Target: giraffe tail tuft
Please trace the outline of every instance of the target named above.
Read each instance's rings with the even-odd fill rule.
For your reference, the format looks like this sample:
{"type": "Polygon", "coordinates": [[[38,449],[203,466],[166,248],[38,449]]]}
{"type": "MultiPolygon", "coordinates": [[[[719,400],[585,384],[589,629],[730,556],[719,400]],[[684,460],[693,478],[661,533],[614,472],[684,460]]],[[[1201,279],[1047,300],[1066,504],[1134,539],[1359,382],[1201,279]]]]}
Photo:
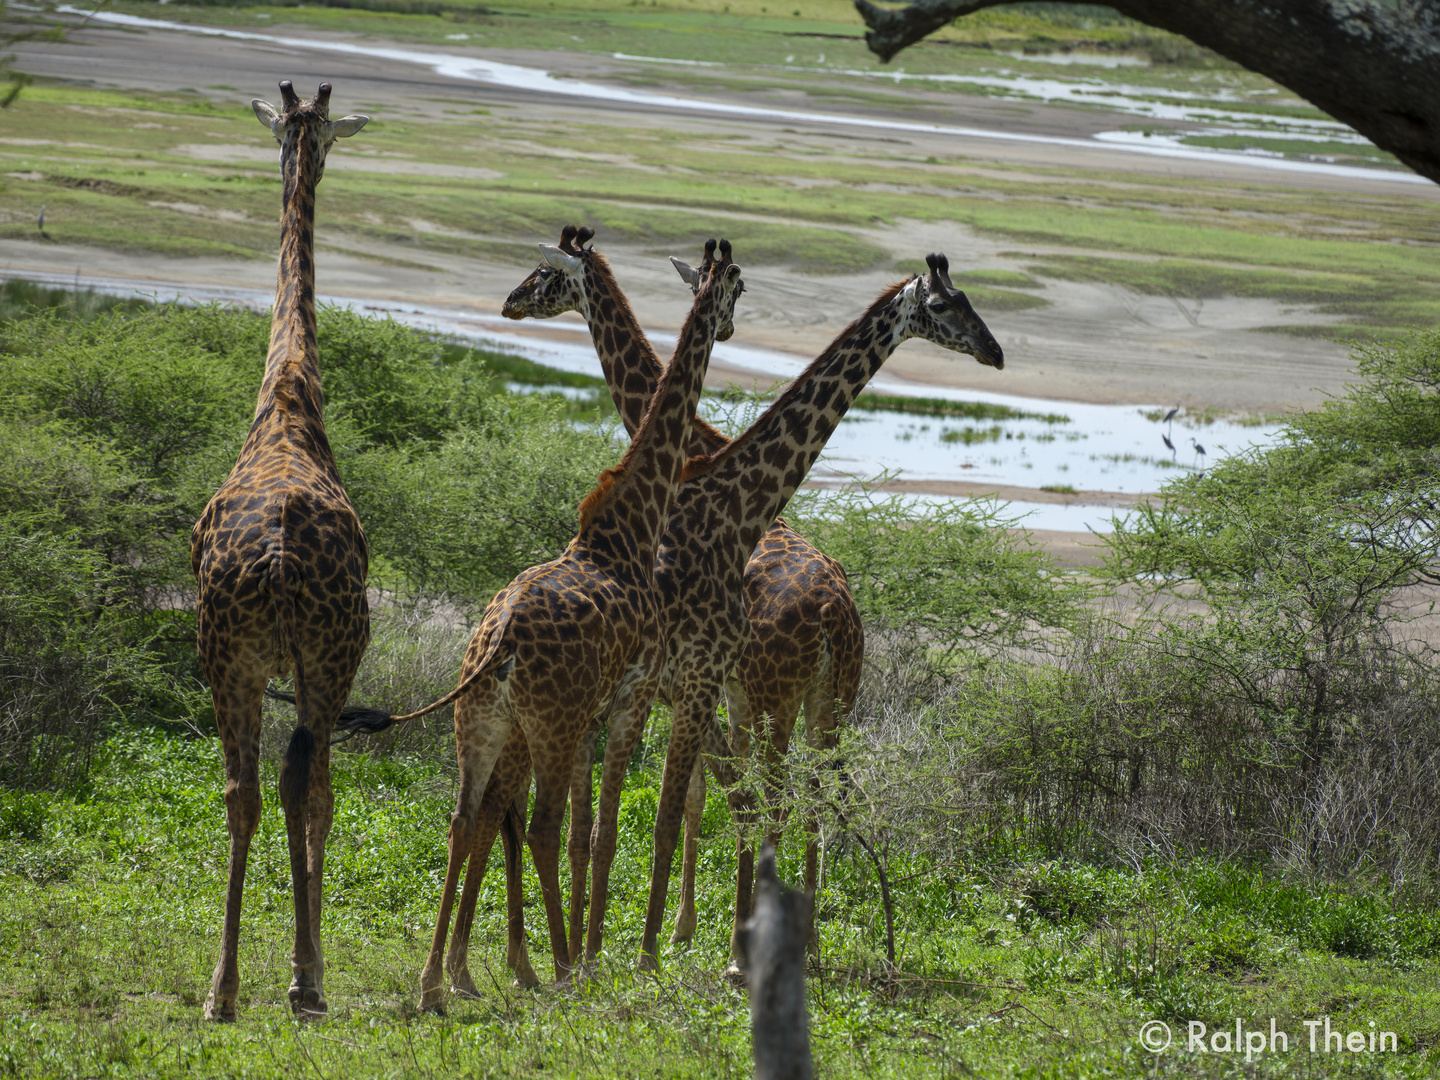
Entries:
{"type": "Polygon", "coordinates": [[[335,728],[336,737],[332,740],[332,744],[343,742],[357,735],[370,735],[377,734],[389,728],[397,721],[397,717],[382,709],[358,706],[346,706],[341,712],[335,728]]]}
{"type": "MultiPolygon", "coordinates": [[[[343,742],[357,734],[375,734],[387,729],[397,718],[383,709],[350,705],[341,709],[335,727],[337,737],[331,740],[332,745],[343,742]]],[[[295,695],[267,685],[265,692],[266,698],[296,705],[295,695]]]]}
{"type": "Polygon", "coordinates": [[[282,804],[288,809],[293,808],[303,815],[309,796],[310,779],[316,750],[316,740],[313,733],[309,728],[302,725],[294,729],[282,762],[280,781],[282,804]]]}

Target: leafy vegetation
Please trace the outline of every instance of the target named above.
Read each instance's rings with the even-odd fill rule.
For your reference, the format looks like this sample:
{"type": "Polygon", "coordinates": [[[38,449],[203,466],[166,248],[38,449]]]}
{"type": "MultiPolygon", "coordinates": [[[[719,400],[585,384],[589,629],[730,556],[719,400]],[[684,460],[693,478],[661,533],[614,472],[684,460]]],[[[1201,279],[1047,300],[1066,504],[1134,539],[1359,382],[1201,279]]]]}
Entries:
{"type": "MultiPolygon", "coordinates": [[[[1099,583],[1059,573],[993,501],[917,506],[869,490],[805,495],[787,511],[793,523],[846,567],[870,637],[863,694],[834,754],[793,747],[784,799],[795,821],[814,819],[824,844],[819,960],[810,977],[816,1062],[827,1075],[1065,1075],[1234,1075],[1238,1058],[1148,1053],[1135,1040],[1146,1020],[1288,1030],[1293,1050],[1251,1063],[1255,1075],[1348,1075],[1355,1062],[1303,1052],[1305,1020],[1326,1017],[1343,1031],[1395,1031],[1396,1051],[1365,1058],[1367,1076],[1425,1076],[1440,1063],[1440,805],[1440,677],[1390,607],[1435,574],[1434,445],[1440,441],[1440,334],[1363,352],[1356,391],[1292,422],[1279,444],[1178,480],[1116,533],[1099,583]]],[[[442,1018],[416,1016],[416,981],[440,887],[454,766],[449,725],[434,719],[337,750],[325,927],[332,1020],[322,1031],[296,1030],[287,1016],[289,872],[277,801],[270,798],[250,860],[243,922],[241,1026],[220,1032],[198,1025],[221,907],[226,854],[220,762],[193,656],[185,531],[237,452],[263,364],[267,319],[230,309],[105,305],[65,290],[0,328],[0,877],[0,1063],[14,1075],[322,1075],[745,1074],[749,1052],[745,997],[719,978],[728,953],[735,838],[723,791],[711,788],[701,830],[697,940],[652,980],[631,974],[646,904],[651,834],[668,726],[659,710],[628,770],[603,964],[574,992],[512,992],[498,950],[506,919],[500,870],[483,885],[472,949],[483,992],[442,1018]]],[[[369,705],[410,708],[451,687],[474,615],[496,585],[569,540],[576,502],[618,450],[611,422],[581,422],[557,400],[503,389],[541,374],[345,311],[324,310],[320,330],[330,432],[386,589],[354,694],[369,705]]],[[[291,718],[265,718],[262,789],[271,793],[291,718]]],[[[782,848],[782,877],[795,878],[801,843],[782,848]]]]}

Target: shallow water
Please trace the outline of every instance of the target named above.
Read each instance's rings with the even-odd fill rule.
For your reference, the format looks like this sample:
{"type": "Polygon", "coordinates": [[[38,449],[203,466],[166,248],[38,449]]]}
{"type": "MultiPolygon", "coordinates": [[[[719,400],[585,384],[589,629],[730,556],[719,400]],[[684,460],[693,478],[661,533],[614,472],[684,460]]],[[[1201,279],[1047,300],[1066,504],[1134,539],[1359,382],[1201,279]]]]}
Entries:
{"type": "MultiPolygon", "coordinates": [[[[1154,492],[1169,478],[1270,440],[1280,429],[1272,425],[1252,426],[1223,421],[1188,428],[1193,419],[1183,412],[1169,428],[1145,415],[1170,406],[1099,405],[948,388],[893,377],[882,371],[869,388],[889,395],[999,404],[1021,412],[1068,417],[1068,423],[1052,423],[1037,419],[975,420],[852,409],[832,437],[815,476],[871,476],[888,471],[914,481],[949,481],[1035,488],[1067,485],[1081,491],[1139,494],[1154,492]],[[1161,439],[1167,432],[1177,448],[1171,452],[1161,439]],[[1191,438],[1205,448],[1204,456],[1194,451],[1191,438]]],[[[572,333],[575,341],[539,340],[504,329],[497,317],[466,317],[468,336],[562,370],[599,376],[601,369],[585,326],[577,323],[551,323],[549,329],[572,333]]],[[[793,379],[809,361],[792,355],[721,342],[714,347],[714,361],[770,379],[793,379]]],[[[675,336],[655,332],[650,340],[662,354],[673,350],[675,336]]],[[[1091,506],[1094,520],[1108,519],[1109,511],[1091,506]]]]}
{"type": "MultiPolygon", "coordinates": [[[[954,481],[999,487],[1069,486],[1081,492],[1137,495],[1156,491],[1168,479],[1270,440],[1280,429],[1275,426],[1248,426],[1222,421],[1191,428],[1183,411],[1170,428],[1143,415],[1170,406],[1098,405],[956,389],[911,381],[881,371],[869,388],[889,395],[999,404],[1021,412],[1066,417],[1060,424],[1038,419],[982,420],[936,417],[854,409],[844,418],[812,474],[817,480],[838,482],[890,473],[908,481],[954,481]],[[1160,436],[1168,431],[1177,450],[1167,450],[1160,436]],[[1203,457],[1193,449],[1191,438],[1205,447],[1203,457]]],[[[392,304],[323,294],[318,301],[382,317],[494,350],[509,352],[558,370],[604,377],[585,324],[570,320],[548,321],[544,326],[556,336],[542,339],[513,331],[516,324],[499,316],[412,304],[392,304]]],[[[160,282],[132,283],[97,277],[0,271],[0,277],[19,277],[57,287],[76,287],[118,297],[141,295],[159,301],[236,303],[257,310],[269,310],[273,291],[160,282]]],[[[712,353],[716,362],[772,380],[790,380],[806,368],[808,358],[721,342],[712,353]]],[[[1114,509],[1094,502],[1069,505],[1014,502],[1011,507],[1035,513],[1026,523],[1033,528],[1106,531],[1114,509]]],[[[676,336],[659,332],[648,335],[662,356],[673,351],[676,336]]],[[[713,399],[707,406],[716,417],[727,408],[713,399]]],[[[974,363],[969,357],[957,356],[958,363],[974,363]]],[[[566,388],[568,397],[585,393],[566,388]]]]}
{"type": "Polygon", "coordinates": [[[1047,63],[1065,66],[1096,66],[1104,68],[1137,67],[1151,67],[1149,60],[1136,56],[1117,54],[1078,52],[1054,52],[1045,54],[1007,53],[1010,58],[1021,61],[1047,63]]]}
{"type": "MultiPolygon", "coordinates": [[[[455,54],[292,37],[192,25],[109,12],[88,12],[64,3],[55,10],[115,25],[178,31],[210,36],[270,43],[290,49],[309,49],[423,65],[446,77],[494,83],[518,90],[746,118],[820,122],[834,125],[954,135],[964,137],[1094,149],[1094,140],[785,109],[755,107],[705,99],[674,96],[553,76],[544,70],[455,54]]],[[[1116,87],[1109,84],[1034,79],[1002,71],[998,76],[909,75],[901,69],[889,72],[827,69],[826,72],[896,80],[919,79],[992,85],[1044,100],[1073,100],[1115,108],[1130,105],[1138,115],[1163,116],[1161,104],[1138,102],[1138,96],[1163,94],[1154,87],[1116,87]]],[[[1259,168],[1418,183],[1431,182],[1413,173],[1243,154],[1230,151],[1138,141],[1105,143],[1112,149],[1151,156],[1215,161],[1259,168]]],[[[1164,91],[1165,98],[1188,96],[1164,91]]],[[[1237,118],[1255,115],[1238,113],[1237,118]]]]}

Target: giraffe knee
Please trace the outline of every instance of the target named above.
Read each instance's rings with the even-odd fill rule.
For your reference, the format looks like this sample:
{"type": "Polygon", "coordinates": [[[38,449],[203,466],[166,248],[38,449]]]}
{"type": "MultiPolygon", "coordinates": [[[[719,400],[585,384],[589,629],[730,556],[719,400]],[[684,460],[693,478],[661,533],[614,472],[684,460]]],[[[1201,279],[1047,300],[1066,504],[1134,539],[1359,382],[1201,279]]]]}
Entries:
{"type": "Polygon", "coordinates": [[[246,838],[253,836],[259,826],[262,810],[262,801],[257,777],[247,777],[239,780],[231,780],[226,783],[225,798],[229,830],[246,838]]]}

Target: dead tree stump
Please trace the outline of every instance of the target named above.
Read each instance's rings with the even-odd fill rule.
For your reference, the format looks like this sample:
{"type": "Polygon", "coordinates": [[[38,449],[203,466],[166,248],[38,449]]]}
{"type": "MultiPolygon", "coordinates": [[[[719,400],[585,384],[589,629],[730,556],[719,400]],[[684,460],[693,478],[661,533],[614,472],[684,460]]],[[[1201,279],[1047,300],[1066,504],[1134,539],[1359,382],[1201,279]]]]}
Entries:
{"type": "Polygon", "coordinates": [[[760,854],[752,916],[745,925],[740,944],[749,984],[755,1080],[812,1080],[813,1074],[806,1001],[805,958],[814,898],[799,890],[783,886],[777,876],[775,847],[767,841],[760,854]]]}

